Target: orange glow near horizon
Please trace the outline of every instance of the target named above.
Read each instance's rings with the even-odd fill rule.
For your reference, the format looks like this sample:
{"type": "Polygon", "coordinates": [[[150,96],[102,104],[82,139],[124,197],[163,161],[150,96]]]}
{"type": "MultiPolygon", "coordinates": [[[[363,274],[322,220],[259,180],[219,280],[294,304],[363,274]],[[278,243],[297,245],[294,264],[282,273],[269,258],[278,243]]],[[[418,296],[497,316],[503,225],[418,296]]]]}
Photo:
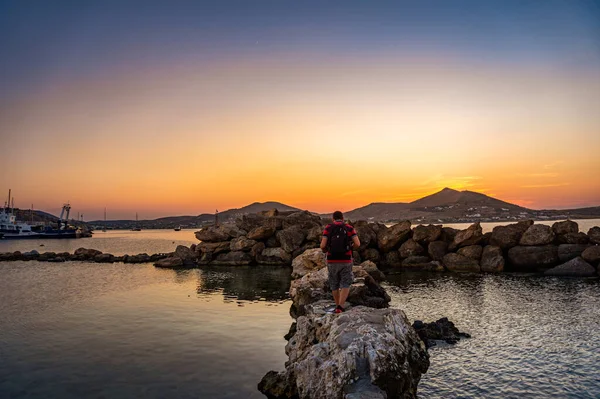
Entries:
{"type": "Polygon", "coordinates": [[[17,206],[55,212],[67,200],[89,220],[100,219],[106,206],[110,218],[154,218],[162,216],[209,213],[255,202],[276,201],[317,212],[346,211],[375,202],[409,202],[447,187],[484,193],[499,199],[536,209],[600,206],[600,121],[597,116],[600,99],[600,74],[593,69],[568,72],[536,68],[515,70],[511,65],[467,65],[448,60],[386,58],[382,55],[377,63],[353,61],[313,64],[293,56],[275,59],[243,59],[236,63],[199,65],[194,60],[135,71],[110,71],[94,80],[64,82],[10,102],[1,113],[0,128],[11,133],[4,141],[6,147],[15,149],[2,160],[2,191],[12,187],[17,206]]]}

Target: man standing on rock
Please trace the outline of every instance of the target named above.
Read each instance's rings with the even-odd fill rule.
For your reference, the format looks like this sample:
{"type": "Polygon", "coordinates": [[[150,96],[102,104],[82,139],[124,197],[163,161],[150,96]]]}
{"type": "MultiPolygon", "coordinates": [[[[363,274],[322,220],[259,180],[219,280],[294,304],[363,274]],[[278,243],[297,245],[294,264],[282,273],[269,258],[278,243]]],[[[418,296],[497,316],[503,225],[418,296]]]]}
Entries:
{"type": "Polygon", "coordinates": [[[348,296],[350,286],[353,282],[352,265],[353,267],[352,250],[360,246],[360,241],[354,228],[350,225],[345,223],[342,212],[338,211],[333,213],[333,223],[328,224],[324,230],[320,246],[321,250],[327,253],[327,264],[329,275],[329,284],[336,304],[335,313],[342,313],[344,310],[343,306],[348,296]]]}

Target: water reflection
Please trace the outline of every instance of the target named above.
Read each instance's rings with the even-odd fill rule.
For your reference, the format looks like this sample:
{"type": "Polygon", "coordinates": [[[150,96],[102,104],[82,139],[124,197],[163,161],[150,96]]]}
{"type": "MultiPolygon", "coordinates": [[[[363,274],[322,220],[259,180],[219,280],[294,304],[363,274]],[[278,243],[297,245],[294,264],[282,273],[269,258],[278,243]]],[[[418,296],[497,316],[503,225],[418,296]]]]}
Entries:
{"type": "Polygon", "coordinates": [[[198,270],[198,287],[197,291],[199,295],[213,294],[221,291],[226,301],[258,301],[279,302],[289,298],[288,292],[291,279],[289,268],[285,267],[259,266],[217,266],[213,267],[203,267],[198,270]]]}

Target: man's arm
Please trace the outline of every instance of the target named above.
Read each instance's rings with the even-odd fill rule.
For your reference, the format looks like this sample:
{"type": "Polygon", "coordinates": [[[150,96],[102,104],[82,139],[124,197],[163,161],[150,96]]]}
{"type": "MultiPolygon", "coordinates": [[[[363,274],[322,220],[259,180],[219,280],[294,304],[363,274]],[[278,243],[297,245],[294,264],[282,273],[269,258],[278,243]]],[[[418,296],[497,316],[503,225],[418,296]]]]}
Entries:
{"type": "Polygon", "coordinates": [[[360,241],[357,234],[352,237],[352,241],[353,245],[352,248],[354,249],[358,249],[360,246],[360,241]]]}
{"type": "Polygon", "coordinates": [[[322,237],[322,238],[321,242],[320,247],[323,252],[327,252],[327,237],[322,237]]]}

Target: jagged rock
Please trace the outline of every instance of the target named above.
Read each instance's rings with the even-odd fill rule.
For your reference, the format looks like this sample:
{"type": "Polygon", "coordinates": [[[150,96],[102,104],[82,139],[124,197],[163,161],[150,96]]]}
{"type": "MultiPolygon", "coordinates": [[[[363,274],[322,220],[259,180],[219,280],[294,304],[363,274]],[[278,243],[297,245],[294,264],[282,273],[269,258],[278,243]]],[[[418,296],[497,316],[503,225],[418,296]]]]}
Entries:
{"type": "MultiPolygon", "coordinates": [[[[329,286],[327,268],[323,268],[316,271],[311,272],[298,279],[292,281],[290,288],[290,296],[293,302],[293,314],[300,315],[304,314],[305,307],[310,304],[322,300],[328,300],[332,298],[329,286]]],[[[350,286],[350,290],[347,302],[355,306],[362,305],[378,308],[387,307],[391,299],[385,291],[375,280],[371,274],[360,266],[356,266],[352,269],[355,276],[354,283],[350,286]]]]}
{"type": "Polygon", "coordinates": [[[317,226],[321,226],[321,218],[307,211],[299,211],[297,212],[293,212],[283,219],[283,228],[285,229],[291,227],[298,227],[304,231],[308,230],[313,227],[317,226]]]}
{"type": "Polygon", "coordinates": [[[75,257],[82,260],[94,258],[96,256],[102,254],[102,252],[94,249],[78,248],[74,253],[75,257]]]}
{"type": "Polygon", "coordinates": [[[375,222],[377,223],[369,223],[369,227],[374,231],[377,236],[381,230],[386,230],[387,228],[388,227],[384,224],[375,222]]]}
{"type": "Polygon", "coordinates": [[[447,244],[451,244],[453,242],[456,235],[459,231],[459,230],[454,228],[448,227],[444,227],[443,226],[441,235],[439,239],[441,241],[443,241],[447,243],[447,244]]]}
{"type": "Polygon", "coordinates": [[[306,231],[298,225],[293,225],[295,226],[288,227],[282,230],[276,232],[276,236],[280,243],[282,248],[287,252],[291,254],[294,250],[300,247],[306,236],[306,231]]]}
{"type": "Polygon", "coordinates": [[[555,267],[544,272],[545,275],[554,276],[561,276],[584,277],[591,277],[596,275],[596,269],[580,257],[578,257],[560,265],[555,267]]]}
{"type": "Polygon", "coordinates": [[[591,228],[590,228],[587,234],[591,243],[594,244],[600,244],[600,227],[596,226],[591,228]]]}
{"type": "Polygon", "coordinates": [[[436,261],[442,261],[443,257],[447,254],[448,244],[444,241],[434,241],[429,243],[428,248],[428,253],[431,258],[436,261]]]}
{"type": "Polygon", "coordinates": [[[479,244],[483,238],[482,229],[479,222],[476,222],[464,230],[457,232],[452,243],[449,247],[450,251],[451,250],[462,247],[479,244]]]}
{"type": "Polygon", "coordinates": [[[353,263],[356,265],[358,265],[363,262],[362,261],[360,254],[356,251],[353,251],[352,255],[353,259],[353,263]]]}
{"type": "Polygon", "coordinates": [[[289,265],[292,260],[291,254],[286,252],[283,248],[279,247],[277,248],[265,248],[260,255],[256,256],[257,263],[263,265],[289,265]]]}
{"type": "Polygon", "coordinates": [[[396,248],[410,237],[411,231],[411,221],[404,221],[390,227],[386,229],[380,228],[377,234],[377,238],[378,244],[379,249],[384,252],[388,252],[396,248]]]}
{"type": "Polygon", "coordinates": [[[178,245],[175,250],[174,255],[182,260],[182,263],[189,266],[194,265],[196,257],[196,254],[192,249],[182,245],[178,245]]]}
{"type": "Polygon", "coordinates": [[[184,264],[183,260],[179,257],[177,256],[173,256],[158,261],[154,263],[155,268],[156,267],[169,268],[173,268],[182,267],[184,264]]]}
{"type": "Polygon", "coordinates": [[[461,248],[456,252],[459,254],[475,260],[478,261],[482,258],[481,257],[483,251],[483,247],[480,245],[472,245],[465,247],[461,248]]]}
{"type": "Polygon", "coordinates": [[[558,235],[555,240],[559,243],[564,244],[586,244],[589,242],[589,238],[586,234],[582,232],[577,232],[579,233],[567,233],[563,235],[558,235]]]}
{"type": "Polygon", "coordinates": [[[370,261],[375,263],[379,263],[380,261],[380,254],[378,250],[374,248],[366,248],[361,254],[361,259],[365,261],[370,261]]]}
{"type": "MultiPolygon", "coordinates": [[[[39,256],[39,252],[35,250],[33,250],[26,252],[22,253],[22,255],[23,259],[27,260],[31,260],[35,259],[39,256]]],[[[0,261],[2,260],[0,256],[0,261]]]]}
{"type": "Polygon", "coordinates": [[[581,256],[585,261],[591,264],[597,265],[600,261],[600,245],[593,245],[595,246],[591,246],[584,250],[581,256]]]}
{"type": "Polygon", "coordinates": [[[321,268],[326,268],[327,264],[325,255],[320,248],[315,249],[310,249],[306,251],[302,254],[293,259],[292,264],[292,278],[295,279],[300,278],[313,271],[323,269],[321,268]]]}
{"type": "MultiPolygon", "coordinates": [[[[154,254],[150,255],[150,261],[153,262],[167,258],[176,254],[174,253],[167,254],[163,253],[157,253],[159,254],[154,254]]],[[[116,257],[115,258],[116,260],[116,257]]],[[[184,262],[185,264],[185,261],[184,262]]]]}
{"type": "Polygon", "coordinates": [[[558,247],[551,245],[544,246],[517,246],[509,249],[508,254],[508,259],[512,268],[512,269],[529,271],[530,270],[540,268],[546,268],[554,266],[559,262],[558,253],[558,247]]]}
{"type": "Polygon", "coordinates": [[[51,262],[58,263],[65,262],[66,260],[65,258],[58,256],[54,257],[51,257],[47,259],[47,262],[51,262]]]}
{"type": "Polygon", "coordinates": [[[106,253],[102,253],[97,255],[93,258],[95,262],[100,263],[112,263],[114,260],[114,255],[106,253]]]}
{"type": "Polygon", "coordinates": [[[353,226],[357,233],[359,240],[361,244],[358,251],[363,251],[372,245],[377,245],[377,235],[368,222],[364,221],[357,221],[353,226]]]}
{"type": "Polygon", "coordinates": [[[274,227],[264,226],[259,226],[254,228],[248,232],[247,237],[248,239],[253,240],[259,241],[260,240],[264,240],[270,237],[274,234],[275,234],[276,230],[274,227]]]}
{"type": "Polygon", "coordinates": [[[195,232],[195,235],[198,240],[205,242],[219,242],[228,241],[234,238],[240,237],[246,235],[247,232],[235,225],[223,224],[216,227],[214,226],[205,227],[199,231],[195,232]]]}
{"type": "Polygon", "coordinates": [[[552,225],[552,229],[556,235],[564,235],[568,233],[578,233],[579,231],[579,227],[577,223],[573,221],[569,220],[568,220],[560,222],[556,222],[552,225]]]}
{"type": "Polygon", "coordinates": [[[522,221],[515,224],[511,224],[504,226],[497,226],[493,228],[491,237],[490,238],[490,244],[499,247],[504,250],[517,246],[522,236],[533,223],[530,219],[526,221],[522,221]]]}
{"type": "Polygon", "coordinates": [[[558,257],[561,262],[566,262],[577,257],[581,256],[584,251],[588,248],[588,245],[574,244],[562,244],[558,246],[558,257]]]}
{"type": "Polygon", "coordinates": [[[237,251],[232,251],[232,252],[220,254],[209,263],[212,265],[228,265],[232,266],[245,265],[249,265],[253,260],[251,256],[247,252],[237,251]]]}
{"type": "Polygon", "coordinates": [[[503,254],[502,249],[497,246],[489,245],[484,247],[482,252],[481,259],[481,272],[496,273],[504,271],[505,261],[503,254]]]}
{"type": "Polygon", "coordinates": [[[280,218],[274,217],[268,217],[264,215],[258,214],[248,214],[240,216],[236,219],[235,224],[240,230],[243,230],[248,232],[258,227],[265,226],[276,228],[278,227],[281,228],[281,221],[279,221],[279,227],[276,221],[280,218]]]}
{"type": "Polygon", "coordinates": [[[428,348],[436,345],[435,341],[443,341],[449,344],[454,344],[463,338],[470,338],[470,335],[459,331],[451,321],[444,317],[435,322],[427,323],[417,320],[413,323],[413,327],[426,346],[428,348]]]}
{"type": "Polygon", "coordinates": [[[456,253],[447,253],[443,259],[443,263],[447,270],[454,272],[480,272],[481,270],[480,266],[478,261],[456,253]]]}
{"type": "Polygon", "coordinates": [[[301,247],[294,250],[291,255],[293,259],[308,250],[311,249],[319,248],[319,244],[315,242],[305,242],[301,247]]]}
{"type": "Polygon", "coordinates": [[[361,268],[365,271],[378,282],[385,280],[385,274],[379,270],[377,266],[374,262],[368,260],[363,262],[358,266],[361,268]]]}
{"type": "Polygon", "coordinates": [[[427,244],[434,241],[438,240],[442,233],[442,225],[433,225],[431,224],[427,226],[421,225],[416,226],[413,230],[413,235],[412,239],[420,244],[427,244]]]}
{"type": "Polygon", "coordinates": [[[281,247],[281,244],[278,239],[276,235],[274,235],[270,237],[265,241],[266,248],[276,248],[281,247]]]}
{"type": "Polygon", "coordinates": [[[306,240],[308,241],[312,241],[320,243],[321,239],[323,236],[323,231],[324,229],[320,226],[315,226],[310,229],[307,232],[306,240]]]}
{"type": "Polygon", "coordinates": [[[288,373],[284,372],[269,371],[258,384],[258,390],[262,393],[269,399],[291,399],[298,398],[296,383],[293,377],[293,372],[288,373]]]}
{"type": "Polygon", "coordinates": [[[398,251],[390,251],[392,252],[385,253],[383,263],[388,267],[397,267],[401,265],[401,260],[400,255],[398,251]]]}
{"type": "Polygon", "coordinates": [[[555,235],[551,227],[546,225],[538,224],[534,224],[528,228],[522,236],[520,241],[520,245],[531,246],[537,246],[550,244],[554,241],[555,235]]]}
{"type": "Polygon", "coordinates": [[[233,251],[244,251],[249,252],[252,248],[257,242],[254,240],[252,240],[242,236],[234,239],[230,242],[230,250],[233,251]]]}
{"type": "Polygon", "coordinates": [[[398,309],[373,309],[361,306],[353,307],[341,315],[325,315],[322,310],[324,305],[320,303],[308,307],[306,316],[300,317],[297,321],[297,331],[287,344],[286,349],[289,359],[285,373],[287,377],[277,377],[281,380],[295,381],[298,398],[307,399],[353,398],[370,397],[362,395],[378,393],[382,397],[395,398],[416,398],[417,386],[421,374],[427,371],[429,360],[424,344],[410,325],[404,313],[398,309]]]}
{"type": "Polygon", "coordinates": [[[200,242],[196,247],[196,251],[202,254],[210,253],[211,254],[216,255],[224,252],[228,252],[230,249],[230,241],[225,241],[223,242],[217,242],[213,243],[205,242],[200,242]]]}
{"type": "Polygon", "coordinates": [[[402,258],[405,258],[413,256],[417,256],[421,255],[425,253],[425,249],[419,244],[411,238],[402,244],[399,249],[399,253],[402,258]]]}
{"type": "Polygon", "coordinates": [[[263,251],[266,247],[264,243],[262,242],[257,242],[252,248],[250,251],[250,254],[253,259],[257,259],[258,256],[262,254],[263,251]]]}

